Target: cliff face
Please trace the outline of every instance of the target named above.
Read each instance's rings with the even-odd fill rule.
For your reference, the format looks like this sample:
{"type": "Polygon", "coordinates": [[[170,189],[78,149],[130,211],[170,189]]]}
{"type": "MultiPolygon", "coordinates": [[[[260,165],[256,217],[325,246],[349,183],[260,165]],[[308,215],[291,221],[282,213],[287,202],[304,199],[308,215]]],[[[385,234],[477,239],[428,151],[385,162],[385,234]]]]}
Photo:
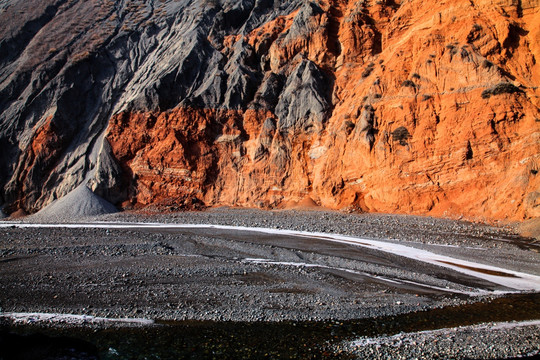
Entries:
{"type": "Polygon", "coordinates": [[[457,0],[451,1],[283,1],[261,0],[227,1],[119,1],[4,1],[0,21],[9,25],[0,31],[0,134],[2,202],[6,211],[35,211],[86,181],[96,193],[127,209],[155,205],[180,208],[220,205],[280,207],[311,199],[324,207],[371,211],[518,220],[540,216],[540,65],[540,7],[538,1],[457,0]]]}

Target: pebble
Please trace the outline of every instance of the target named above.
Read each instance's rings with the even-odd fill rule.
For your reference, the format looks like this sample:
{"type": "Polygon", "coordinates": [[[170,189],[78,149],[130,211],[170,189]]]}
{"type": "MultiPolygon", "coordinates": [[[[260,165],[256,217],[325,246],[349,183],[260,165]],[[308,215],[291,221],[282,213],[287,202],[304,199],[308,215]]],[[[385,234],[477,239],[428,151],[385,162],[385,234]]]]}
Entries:
{"type": "MultiPolygon", "coordinates": [[[[16,228],[3,229],[0,238],[15,239],[1,244],[0,256],[38,255],[35,259],[51,259],[52,271],[42,264],[29,263],[29,281],[41,294],[45,289],[57,296],[53,305],[44,306],[43,298],[17,298],[13,292],[5,291],[9,296],[0,294],[0,302],[6,311],[35,311],[88,313],[92,304],[92,315],[118,318],[128,315],[160,319],[233,321],[290,320],[340,320],[389,315],[465,303],[466,299],[447,297],[432,299],[416,294],[403,295],[387,289],[365,289],[349,281],[309,268],[286,268],[268,264],[248,264],[233,260],[244,248],[236,242],[209,238],[201,235],[177,238],[174,234],[151,234],[130,230],[73,229],[65,233],[57,229],[40,229],[34,233],[16,228]],[[65,260],[65,264],[73,264],[69,271],[56,271],[54,259],[65,260]],[[61,295],[62,289],[69,289],[75,296],[61,295]],[[208,256],[188,257],[195,254],[208,256]],[[107,266],[96,267],[101,262],[107,266]]],[[[386,238],[417,244],[447,245],[490,249],[486,256],[498,257],[502,250],[526,259],[529,254],[507,241],[515,236],[509,229],[477,224],[424,217],[323,212],[236,210],[227,209],[193,213],[156,214],[149,216],[130,213],[113,214],[96,219],[102,221],[138,221],[184,223],[201,223],[336,233],[377,239],[386,238]]],[[[526,329],[508,346],[509,338],[504,338],[515,331],[502,331],[495,335],[484,332],[472,335],[452,334],[448,341],[429,341],[421,337],[411,339],[403,338],[399,342],[347,349],[356,356],[375,358],[481,358],[488,353],[503,357],[524,355],[538,351],[539,329],[526,329]]],[[[248,247],[251,255],[266,256],[271,253],[282,261],[298,260],[298,254],[308,259],[333,260],[310,252],[293,252],[273,244],[248,247]]],[[[26,285],[23,280],[1,276],[0,288],[22,291],[26,285]]],[[[533,265],[538,257],[530,256],[533,265]]]]}

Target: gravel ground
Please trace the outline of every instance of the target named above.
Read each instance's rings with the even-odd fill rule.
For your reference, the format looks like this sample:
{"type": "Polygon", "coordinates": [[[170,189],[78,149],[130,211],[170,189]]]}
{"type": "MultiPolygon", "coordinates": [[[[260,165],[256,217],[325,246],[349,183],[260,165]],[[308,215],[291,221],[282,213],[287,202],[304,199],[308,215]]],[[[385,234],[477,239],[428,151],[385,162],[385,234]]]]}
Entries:
{"type": "Polygon", "coordinates": [[[2,238],[11,240],[2,244],[0,268],[0,303],[4,311],[70,313],[106,317],[138,317],[173,320],[220,320],[253,321],[353,319],[395,314],[469,302],[466,297],[427,287],[390,283],[362,273],[394,279],[421,281],[427,285],[464,291],[472,289],[472,280],[458,276],[448,277],[442,271],[439,278],[432,273],[440,270],[433,266],[418,264],[410,271],[411,261],[389,254],[369,254],[346,245],[328,245],[321,241],[293,239],[259,235],[255,240],[232,233],[225,235],[199,232],[163,233],[118,229],[15,229],[2,230],[2,238]],[[272,259],[273,264],[249,259],[272,259]],[[336,257],[335,252],[347,254],[336,257]],[[317,245],[318,252],[311,251],[317,245]]]}
{"type": "Polygon", "coordinates": [[[501,359],[512,357],[533,358],[540,358],[540,321],[534,322],[496,324],[492,323],[478,325],[411,333],[402,333],[392,336],[373,338],[362,338],[352,342],[345,343],[337,347],[336,352],[345,351],[351,353],[359,359],[415,359],[436,358],[501,359]]]}
{"type": "MultiPolygon", "coordinates": [[[[0,306],[4,312],[41,312],[78,314],[112,318],[131,317],[164,320],[265,321],[338,321],[396,315],[490,300],[498,296],[473,297],[452,293],[476,289],[505,290],[498,287],[461,274],[389,254],[311,239],[296,239],[218,231],[157,231],[145,229],[76,229],[44,228],[26,229],[12,227],[0,229],[0,306]],[[398,280],[399,284],[392,284],[385,279],[398,280]],[[404,285],[412,280],[421,285],[404,285]],[[267,259],[263,263],[252,259],[267,259]]],[[[499,266],[512,270],[540,274],[539,244],[533,240],[516,236],[513,228],[421,217],[367,214],[362,215],[320,211],[268,211],[228,209],[215,209],[209,211],[166,214],[120,213],[84,219],[80,221],[144,222],[214,224],[335,233],[396,242],[450,256],[499,266]]],[[[474,352],[442,352],[445,342],[431,342],[423,339],[400,346],[379,344],[346,349],[356,357],[395,358],[394,354],[407,354],[402,358],[447,357],[477,357],[474,352]]],[[[504,357],[532,353],[529,344],[539,337],[539,326],[525,326],[518,329],[502,329],[497,333],[500,338],[516,336],[512,343],[526,345],[510,347],[504,357]]],[[[479,336],[464,336],[469,331],[456,330],[463,342],[456,342],[456,350],[483,344],[485,331],[478,331],[479,336]]],[[[490,348],[481,348],[484,356],[502,354],[490,348]]]]}
{"type": "Polygon", "coordinates": [[[259,227],[352,235],[362,237],[404,240],[426,244],[441,244],[472,247],[501,248],[510,243],[512,247],[516,246],[527,249],[533,249],[538,253],[540,249],[540,243],[532,238],[523,238],[516,234],[516,225],[494,226],[485,224],[428,217],[380,214],[349,214],[333,211],[308,211],[292,210],[268,211],[245,209],[217,208],[202,212],[185,212],[166,214],[147,212],[124,212],[91,218],[95,220],[118,221],[142,221],[155,222],[218,224],[225,225],[259,227]]]}

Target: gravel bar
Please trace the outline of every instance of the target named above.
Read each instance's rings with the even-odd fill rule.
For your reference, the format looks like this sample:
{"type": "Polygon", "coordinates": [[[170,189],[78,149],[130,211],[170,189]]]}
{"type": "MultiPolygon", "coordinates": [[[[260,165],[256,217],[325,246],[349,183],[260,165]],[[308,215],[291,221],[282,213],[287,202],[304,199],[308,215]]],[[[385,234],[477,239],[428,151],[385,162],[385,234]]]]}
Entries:
{"type": "MultiPolygon", "coordinates": [[[[439,267],[349,245],[331,244],[315,239],[297,239],[268,235],[212,231],[165,230],[96,228],[22,228],[13,226],[0,229],[0,306],[3,312],[66,314],[104,318],[138,318],[159,321],[277,322],[288,321],[349,321],[397,316],[491,301],[510,291],[452,271],[443,271],[439,267]],[[485,296],[466,296],[467,291],[479,288],[486,290],[485,296]]],[[[202,212],[162,213],[126,212],[77,220],[83,222],[209,224],[280,229],[348,235],[397,243],[483,264],[494,264],[506,269],[540,275],[539,244],[532,239],[519,237],[512,226],[497,226],[425,217],[371,214],[349,214],[327,211],[267,211],[220,208],[202,212]]],[[[539,326],[535,324],[494,329],[486,327],[458,328],[441,333],[406,333],[364,343],[344,342],[334,349],[335,353],[360,358],[476,358],[533,356],[538,349],[539,326]],[[449,346],[448,333],[452,336],[454,346],[449,346]],[[512,337],[511,346],[503,346],[512,337]],[[465,351],[473,347],[479,351],[465,351]]],[[[72,224],[74,219],[63,219],[72,224]]]]}

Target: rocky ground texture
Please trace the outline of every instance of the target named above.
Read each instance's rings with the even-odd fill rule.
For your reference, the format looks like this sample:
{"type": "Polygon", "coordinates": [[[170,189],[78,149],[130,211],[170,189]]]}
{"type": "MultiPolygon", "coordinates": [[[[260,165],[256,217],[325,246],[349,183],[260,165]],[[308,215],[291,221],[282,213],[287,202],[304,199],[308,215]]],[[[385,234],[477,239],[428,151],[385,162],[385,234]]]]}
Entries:
{"type": "Polygon", "coordinates": [[[371,358],[376,359],[410,359],[414,358],[421,359],[429,358],[482,359],[529,358],[540,358],[539,344],[540,340],[540,322],[536,322],[517,324],[513,323],[481,325],[414,333],[403,333],[392,336],[371,339],[367,338],[357,340],[345,345],[348,351],[352,352],[359,359],[371,358]]]}
{"type": "MultiPolygon", "coordinates": [[[[433,309],[488,304],[501,296],[494,293],[473,297],[448,291],[468,291],[480,288],[490,291],[503,288],[433,266],[344,244],[334,244],[309,238],[300,240],[284,236],[210,230],[146,229],[135,226],[128,229],[100,228],[21,228],[12,226],[1,229],[0,304],[4,312],[38,312],[80,314],[113,318],[130,317],[162,320],[267,321],[351,321],[377,319],[386,316],[403,316],[433,309]],[[412,280],[429,286],[393,285],[367,274],[398,280],[412,280]]],[[[163,214],[120,213],[84,219],[84,222],[103,221],[114,223],[146,222],[211,224],[319,231],[352,235],[395,242],[460,258],[540,275],[538,242],[514,235],[512,229],[423,217],[366,214],[362,215],[319,211],[272,211],[215,209],[210,211],[163,214]]],[[[335,349],[336,353],[385,358],[401,354],[404,358],[448,356],[459,358],[471,357],[492,358],[532,354],[540,350],[534,344],[540,333],[536,324],[512,329],[455,331],[448,341],[448,335],[434,335],[436,343],[427,335],[413,335],[357,346],[344,344],[335,349]],[[493,348],[483,344],[487,338],[493,339],[493,348]]],[[[463,320],[469,323],[492,321],[527,320],[537,311],[522,302],[511,304],[502,310],[488,309],[486,317],[463,320]],[[530,312],[512,317],[514,306],[530,312]]],[[[441,318],[460,319],[459,312],[475,314],[475,308],[464,308],[441,318]]]]}

